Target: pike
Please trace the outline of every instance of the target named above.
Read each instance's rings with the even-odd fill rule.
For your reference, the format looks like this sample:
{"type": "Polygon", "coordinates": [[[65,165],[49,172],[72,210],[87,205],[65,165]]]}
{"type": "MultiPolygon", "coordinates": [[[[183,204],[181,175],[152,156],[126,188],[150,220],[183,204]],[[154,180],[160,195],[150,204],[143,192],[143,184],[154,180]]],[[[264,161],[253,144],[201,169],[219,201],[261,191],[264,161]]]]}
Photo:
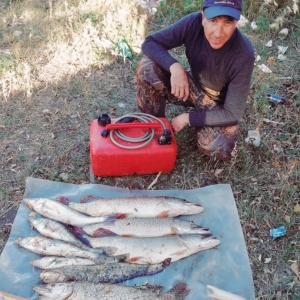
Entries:
{"type": "Polygon", "coordinates": [[[66,282],[81,281],[95,283],[119,283],[128,280],[143,276],[150,276],[161,272],[170,264],[171,260],[166,258],[162,263],[150,265],[142,265],[123,263],[114,263],[99,265],[83,266],[79,266],[63,267],[58,269],[50,270],[45,270],[40,273],[40,279],[45,283],[66,282]]]}
{"type": "Polygon", "coordinates": [[[190,291],[183,282],[177,284],[167,292],[163,293],[150,286],[127,286],[114,284],[110,284],[78,282],[74,282],[70,283],[52,283],[44,285],[38,285],[33,287],[33,290],[43,297],[39,297],[40,300],[48,300],[52,299],[59,300],[81,300],[83,299],[96,300],[100,299],[105,300],[125,300],[123,299],[132,300],[136,299],[151,300],[183,300],[186,298],[190,291]]]}
{"type": "Polygon", "coordinates": [[[219,245],[220,241],[210,233],[205,234],[192,234],[176,235],[160,237],[129,237],[113,236],[96,238],[90,237],[80,228],[72,226],[68,226],[71,232],[78,238],[87,245],[94,248],[100,248],[108,255],[114,256],[117,255],[126,255],[125,262],[140,264],[154,264],[162,262],[165,258],[171,258],[172,262],[179,260],[195,253],[215,247],[219,245]]]}
{"type": "Polygon", "coordinates": [[[194,233],[205,234],[209,233],[209,228],[199,226],[192,222],[174,218],[130,218],[125,219],[118,219],[101,223],[94,224],[86,226],[82,228],[87,234],[94,237],[113,236],[117,235],[131,237],[131,236],[140,237],[146,237],[163,236],[179,234],[192,234],[194,233]]]}
{"type": "Polygon", "coordinates": [[[37,212],[43,216],[63,223],[72,225],[77,226],[84,226],[100,222],[107,220],[107,217],[95,217],[87,216],[57,201],[46,198],[25,198],[23,200],[29,208],[37,212]]]}
{"type": "MultiPolygon", "coordinates": [[[[40,217],[31,218],[30,216],[29,221],[32,227],[36,229],[40,234],[46,237],[51,238],[55,240],[62,240],[62,241],[70,243],[84,250],[90,251],[92,252],[96,252],[100,254],[99,250],[97,250],[87,246],[78,239],[74,237],[66,227],[65,225],[57,221],[46,218],[40,217]]],[[[116,261],[112,258],[107,257],[106,260],[107,262],[112,261],[116,261]]],[[[103,251],[100,253],[104,255],[103,251]]]]}
{"type": "Polygon", "coordinates": [[[184,199],[174,197],[162,196],[158,196],[154,197],[134,197],[112,198],[104,198],[85,203],[72,202],[64,197],[59,200],[73,209],[85,214],[96,217],[107,216],[111,216],[119,218],[152,218],[175,217],[181,215],[191,215],[201,213],[204,209],[200,204],[191,202],[184,199]]]}
{"type": "Polygon", "coordinates": [[[95,265],[95,262],[87,258],[75,257],[66,257],[50,256],[46,256],[39,259],[32,259],[31,261],[31,265],[38,268],[46,270],[50,270],[69,266],[80,266],[95,265]]]}
{"type": "Polygon", "coordinates": [[[82,242],[75,238],[63,224],[57,221],[46,218],[41,217],[35,218],[29,217],[29,221],[32,227],[36,229],[41,235],[54,239],[61,240],[67,242],[68,242],[86,250],[89,248],[82,243],[82,242]]]}
{"type": "Polygon", "coordinates": [[[122,261],[126,258],[122,255],[114,258],[105,256],[101,253],[92,252],[84,250],[74,245],[59,240],[55,240],[41,236],[33,236],[31,237],[20,238],[14,241],[17,245],[35,253],[43,255],[63,256],[68,257],[80,257],[87,258],[97,263],[102,263],[116,261],[122,261]]]}

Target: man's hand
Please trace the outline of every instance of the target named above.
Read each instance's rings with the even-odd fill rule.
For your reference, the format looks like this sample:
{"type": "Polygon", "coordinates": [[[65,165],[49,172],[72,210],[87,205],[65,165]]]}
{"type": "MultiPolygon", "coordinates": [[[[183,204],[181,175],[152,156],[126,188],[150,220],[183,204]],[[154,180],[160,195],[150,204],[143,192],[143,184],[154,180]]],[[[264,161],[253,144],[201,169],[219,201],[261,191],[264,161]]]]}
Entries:
{"type": "Polygon", "coordinates": [[[189,93],[189,87],[188,80],[186,72],[182,66],[177,62],[170,66],[171,79],[171,93],[176,97],[185,101],[188,99],[189,93]]]}
{"type": "Polygon", "coordinates": [[[172,119],[172,126],[174,130],[175,133],[177,133],[181,130],[186,126],[189,125],[189,115],[188,113],[185,113],[181,114],[172,119]]]}

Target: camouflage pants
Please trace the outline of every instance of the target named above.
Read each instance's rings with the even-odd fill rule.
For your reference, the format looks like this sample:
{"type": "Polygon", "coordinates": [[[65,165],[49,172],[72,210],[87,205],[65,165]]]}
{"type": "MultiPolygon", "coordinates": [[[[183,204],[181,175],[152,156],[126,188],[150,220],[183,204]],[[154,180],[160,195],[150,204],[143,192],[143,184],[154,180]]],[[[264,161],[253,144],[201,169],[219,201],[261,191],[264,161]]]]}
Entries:
{"type": "MultiPolygon", "coordinates": [[[[157,117],[165,117],[165,113],[166,101],[178,105],[182,105],[188,107],[194,107],[196,111],[209,110],[218,106],[217,100],[217,96],[213,90],[205,91],[196,86],[190,74],[187,71],[190,93],[188,100],[185,102],[173,96],[171,93],[170,74],[161,68],[148,58],[143,58],[139,64],[136,71],[137,81],[137,103],[140,110],[145,113],[153,115],[157,117]]],[[[230,126],[228,127],[202,127],[196,128],[196,137],[199,150],[208,156],[223,160],[230,159],[233,150],[239,134],[238,126],[230,126]]]]}

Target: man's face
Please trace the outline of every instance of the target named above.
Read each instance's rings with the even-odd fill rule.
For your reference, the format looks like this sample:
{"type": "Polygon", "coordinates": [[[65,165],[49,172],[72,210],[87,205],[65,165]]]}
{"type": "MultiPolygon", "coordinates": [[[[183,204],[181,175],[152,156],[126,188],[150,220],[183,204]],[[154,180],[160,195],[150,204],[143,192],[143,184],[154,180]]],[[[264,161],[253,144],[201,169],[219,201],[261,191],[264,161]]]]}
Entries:
{"type": "Polygon", "coordinates": [[[220,16],[210,19],[206,19],[204,13],[203,14],[203,18],[202,23],[204,30],[205,36],[208,41],[210,45],[213,49],[218,49],[220,48],[229,40],[233,33],[235,29],[237,24],[236,20],[230,17],[226,16],[220,16]]]}

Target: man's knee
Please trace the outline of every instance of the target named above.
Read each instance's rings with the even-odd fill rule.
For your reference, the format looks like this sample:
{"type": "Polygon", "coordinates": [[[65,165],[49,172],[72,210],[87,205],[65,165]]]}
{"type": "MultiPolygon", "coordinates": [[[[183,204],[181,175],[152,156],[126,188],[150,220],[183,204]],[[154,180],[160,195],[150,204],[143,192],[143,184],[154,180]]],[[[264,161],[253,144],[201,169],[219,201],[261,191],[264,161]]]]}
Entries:
{"type": "Polygon", "coordinates": [[[238,126],[230,126],[228,127],[208,127],[202,128],[197,130],[197,142],[199,150],[208,156],[216,158],[222,160],[227,160],[231,158],[237,142],[239,134],[239,130],[238,126]]]}

